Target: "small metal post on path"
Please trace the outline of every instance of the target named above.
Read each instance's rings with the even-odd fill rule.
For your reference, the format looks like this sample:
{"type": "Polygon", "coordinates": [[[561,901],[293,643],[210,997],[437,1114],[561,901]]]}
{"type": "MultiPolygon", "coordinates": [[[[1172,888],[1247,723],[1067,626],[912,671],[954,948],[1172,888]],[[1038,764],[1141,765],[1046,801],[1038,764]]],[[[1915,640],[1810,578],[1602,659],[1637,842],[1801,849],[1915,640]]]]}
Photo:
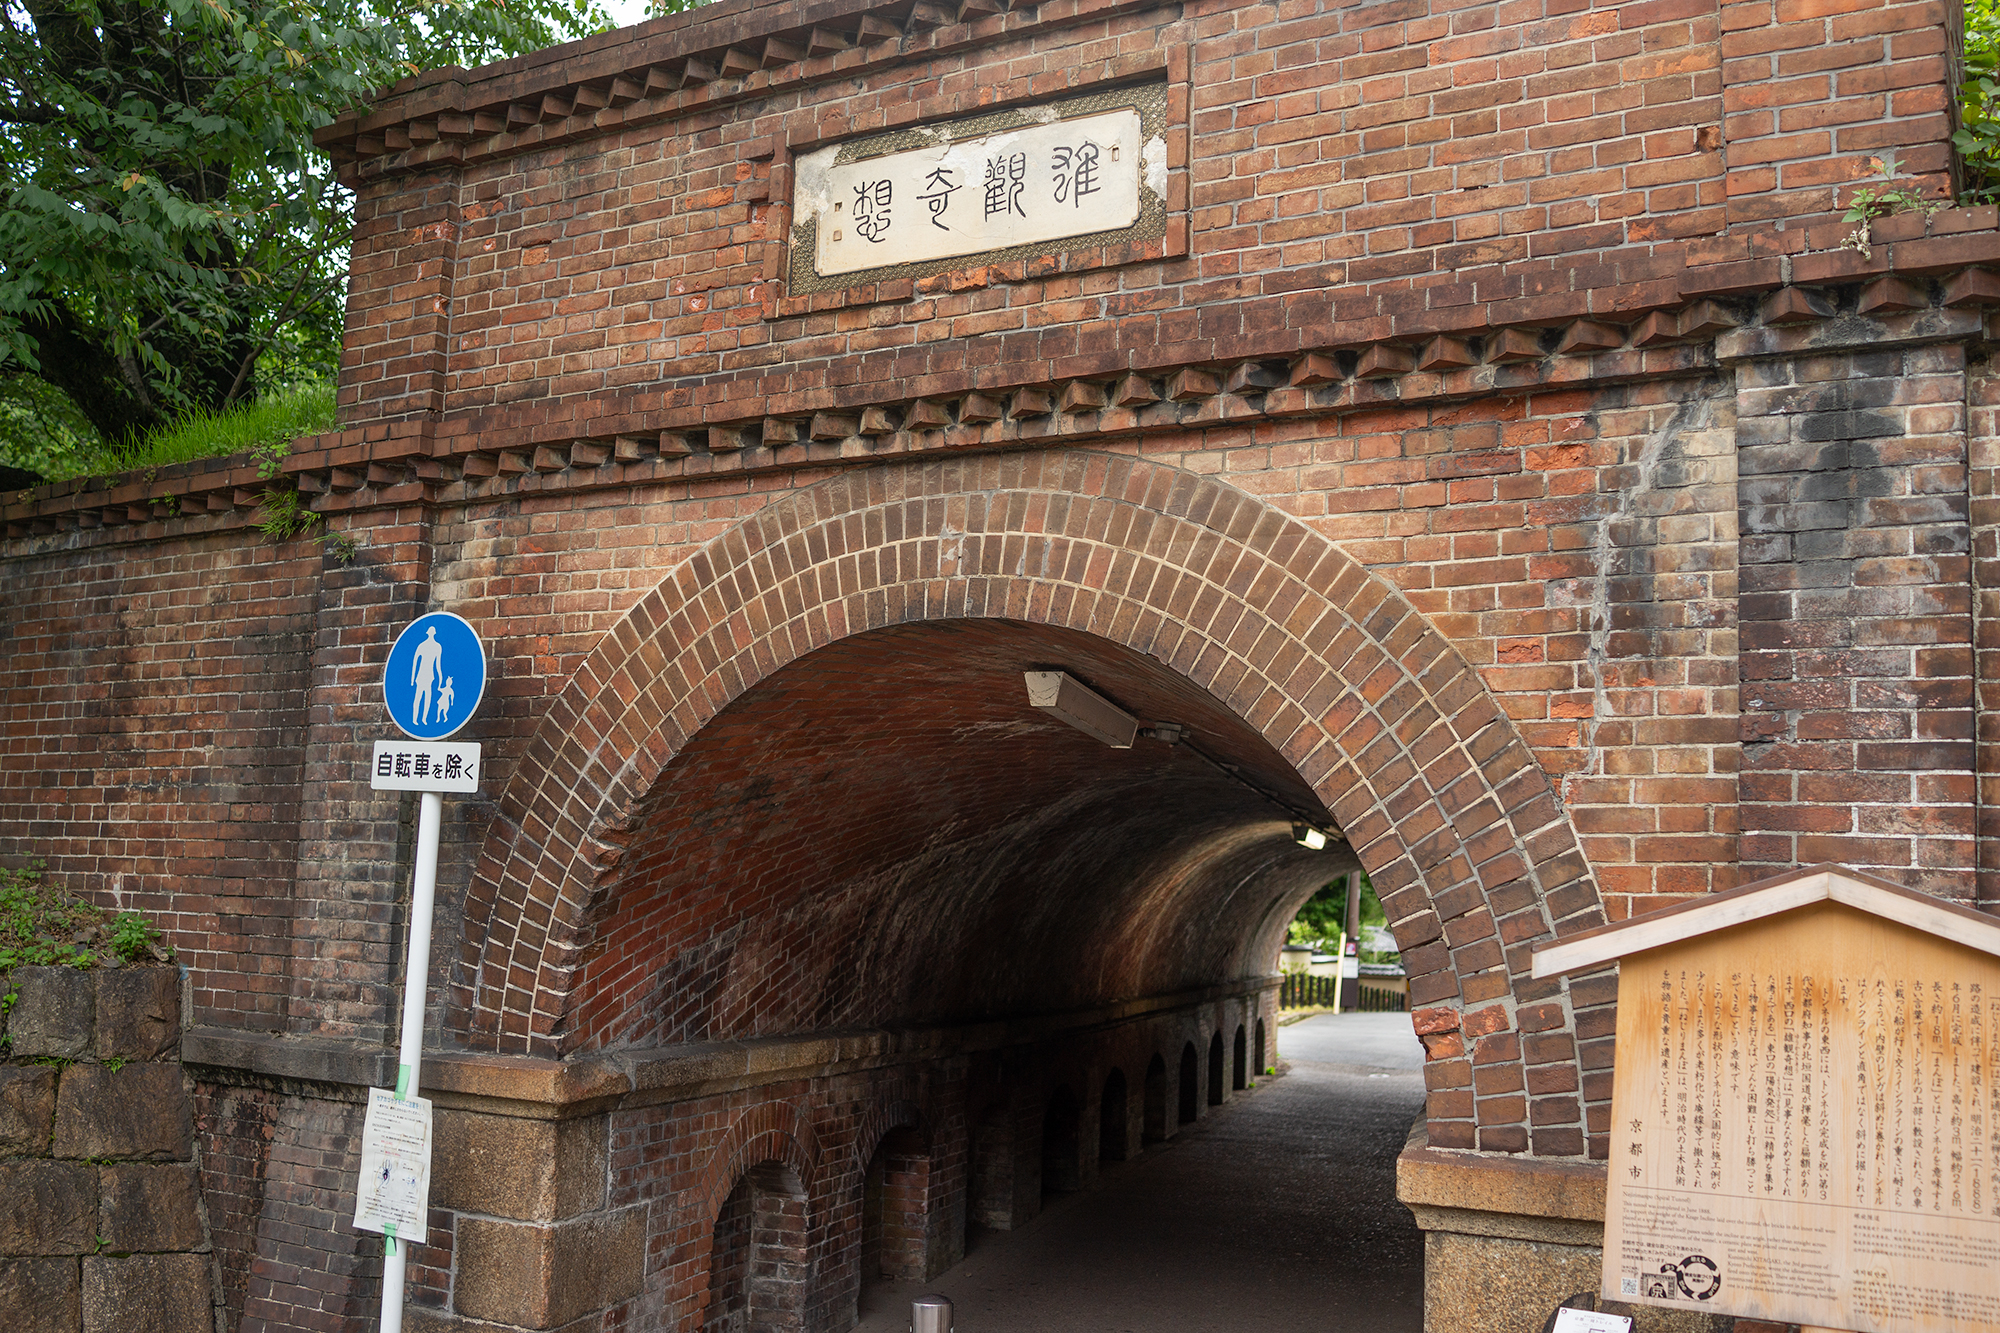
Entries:
{"type": "Polygon", "coordinates": [[[939,1294],[926,1294],[916,1298],[912,1305],[911,1333],[952,1333],[954,1307],[949,1298],[939,1294]]]}
{"type": "Polygon", "coordinates": [[[355,1226],[386,1237],[379,1333],[400,1333],[410,1246],[426,1239],[431,1145],[430,1104],[418,1095],[444,792],[477,792],[481,749],[477,743],[442,743],[469,722],[484,694],[487,660],[475,630],[458,616],[437,612],[421,616],[398,636],[385,667],[382,690],[391,719],[410,741],[375,741],[370,764],[370,786],[377,791],[417,791],[420,799],[409,919],[396,1086],[393,1093],[372,1089],[362,1143],[355,1226]]]}

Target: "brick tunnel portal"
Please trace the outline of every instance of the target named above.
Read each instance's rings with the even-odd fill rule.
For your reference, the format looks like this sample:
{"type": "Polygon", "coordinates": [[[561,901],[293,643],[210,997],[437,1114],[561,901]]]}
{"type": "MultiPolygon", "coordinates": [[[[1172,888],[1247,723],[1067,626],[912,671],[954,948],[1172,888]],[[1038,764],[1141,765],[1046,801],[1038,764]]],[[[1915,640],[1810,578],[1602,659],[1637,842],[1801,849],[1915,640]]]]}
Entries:
{"type": "Polygon", "coordinates": [[[596,909],[569,1028],[578,1047],[651,1046],[860,1027],[961,1023],[1075,1009],[1214,986],[1261,984],[1289,918],[1314,890],[1355,863],[1341,842],[1310,852],[1292,839],[1293,820],[1333,824],[1317,797],[1258,732],[1164,664],[1085,633],[997,620],[960,620],[871,630],[820,649],[785,667],[726,708],[677,755],[645,802],[621,877],[596,909]],[[1053,667],[1069,670],[1142,720],[1186,729],[1180,744],[1145,735],[1117,750],[1029,706],[1021,673],[1053,667]]]}
{"type": "Polygon", "coordinates": [[[856,1141],[860,1197],[814,1200],[800,1172],[780,1155],[744,1166],[712,1220],[709,1265],[674,1294],[703,1330],[847,1326],[861,1289],[876,1278],[928,1279],[962,1257],[969,1224],[1008,1230],[1034,1217],[1047,1197],[1080,1188],[1108,1163],[1139,1155],[1250,1084],[1276,1047],[1270,960],[1300,902],[1355,861],[1343,842],[1310,852],[1293,839],[1294,818],[1332,825],[1315,794],[1258,732],[1165,664],[1084,632],[996,619],[959,619],[866,631],[809,653],[748,690],[687,742],[640,807],[624,871],[594,910],[565,1037],[579,1050],[645,1049],[871,1030],[959,1045],[978,1028],[1010,1033],[1006,1048],[900,1070],[932,1086],[929,1111],[856,1141]],[[1185,735],[1117,750],[1030,707],[1021,673],[1054,666],[1080,677],[1149,725],[1176,723],[1185,735]],[[1043,1041],[1019,1041],[1041,1016],[1043,1041]]]}
{"type": "MultiPolygon", "coordinates": [[[[522,1245],[573,1245],[577,1263],[643,1260],[591,1284],[589,1300],[640,1328],[845,1330],[868,1278],[930,1279],[962,1258],[969,1226],[1008,1230],[1247,1089],[1275,1052],[1275,948],[1299,903],[1342,870],[1365,864],[1395,914],[1418,1001],[1464,992],[1492,1023],[1512,994],[1533,1023],[1569,1021],[1504,943],[1559,914],[1599,910],[1573,882],[1570,837],[1518,738],[1459,657],[1389,588],[1291,520],[1220,483],[1146,463],[1075,453],[1038,462],[965,460],[916,478],[898,468],[859,471],[795,493],[726,531],[623,613],[546,708],[494,803],[463,899],[460,950],[439,1077],[468,1093],[491,1093],[479,1071],[523,1057],[564,1071],[539,1108],[580,1146],[549,1154],[552,1191],[577,1197],[501,1234],[475,1215],[518,1205],[475,1176],[447,1171],[449,1206],[468,1219],[451,1298],[459,1313],[526,1328],[553,1317],[534,1286],[500,1280],[534,1260],[522,1245]],[[1132,747],[1118,750],[1030,706],[1023,671],[1066,670],[1148,725],[1132,747]],[[1292,838],[1299,819],[1345,835],[1313,852],[1292,838]],[[1428,903],[1460,917],[1447,940],[1428,903]]],[[[1522,1047],[1510,1037],[1482,1046],[1478,1079],[1456,1032],[1433,1037],[1427,1131],[1440,1144],[1584,1149],[1572,1045],[1536,1047],[1543,1097],[1529,1129],[1522,1047]]],[[[469,1145],[519,1137],[518,1111],[489,1096],[456,1109],[453,1132],[469,1145]]]]}

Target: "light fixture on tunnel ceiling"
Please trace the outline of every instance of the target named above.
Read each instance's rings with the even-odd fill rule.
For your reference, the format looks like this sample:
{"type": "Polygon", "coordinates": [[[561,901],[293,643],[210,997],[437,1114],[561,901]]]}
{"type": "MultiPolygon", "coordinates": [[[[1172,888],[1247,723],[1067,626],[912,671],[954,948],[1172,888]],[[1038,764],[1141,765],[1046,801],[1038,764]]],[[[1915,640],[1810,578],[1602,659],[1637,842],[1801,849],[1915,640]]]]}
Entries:
{"type": "Polygon", "coordinates": [[[1130,749],[1138,730],[1137,719],[1066,673],[1059,671],[1028,671],[1024,673],[1030,705],[1051,714],[1060,720],[1113,748],[1130,749]]]}
{"type": "Polygon", "coordinates": [[[1309,824],[1297,822],[1292,825],[1294,840],[1302,846],[1315,851],[1324,849],[1328,843],[1328,835],[1320,829],[1309,824]]]}

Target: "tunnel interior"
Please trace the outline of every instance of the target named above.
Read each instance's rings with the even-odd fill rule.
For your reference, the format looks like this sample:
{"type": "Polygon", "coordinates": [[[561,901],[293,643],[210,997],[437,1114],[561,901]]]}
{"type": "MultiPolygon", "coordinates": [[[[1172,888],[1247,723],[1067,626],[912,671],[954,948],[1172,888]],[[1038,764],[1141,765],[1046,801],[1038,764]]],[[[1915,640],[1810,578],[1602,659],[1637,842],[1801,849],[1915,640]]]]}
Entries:
{"type": "Polygon", "coordinates": [[[646,1047],[858,1027],[960,1022],[1082,1008],[1268,973],[1284,925],[1307,895],[1353,863],[1341,841],[1314,852],[1293,841],[1298,816],[1331,828],[1324,806],[1260,731],[1163,662],[1087,633],[986,618],[895,626],[852,635],[800,657],[741,694],[681,748],[644,800],[622,876],[590,909],[582,971],[564,1027],[578,1048],[646,1047]],[[1066,670],[1150,726],[1183,727],[1179,743],[1144,736],[1120,750],[1029,706],[1024,671],[1066,670]]]}

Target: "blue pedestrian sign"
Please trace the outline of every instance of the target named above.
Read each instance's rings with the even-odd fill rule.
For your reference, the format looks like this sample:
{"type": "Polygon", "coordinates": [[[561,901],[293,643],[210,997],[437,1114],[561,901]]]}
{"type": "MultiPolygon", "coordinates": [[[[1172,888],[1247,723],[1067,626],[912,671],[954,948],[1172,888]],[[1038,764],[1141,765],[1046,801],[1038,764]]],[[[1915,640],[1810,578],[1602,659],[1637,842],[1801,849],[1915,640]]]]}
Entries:
{"type": "Polygon", "coordinates": [[[392,720],[406,735],[418,740],[441,740],[455,734],[472,718],[482,698],[486,677],[486,659],[478,635],[462,617],[446,612],[433,612],[416,619],[399,635],[391,651],[383,678],[384,697],[392,720]]]}

